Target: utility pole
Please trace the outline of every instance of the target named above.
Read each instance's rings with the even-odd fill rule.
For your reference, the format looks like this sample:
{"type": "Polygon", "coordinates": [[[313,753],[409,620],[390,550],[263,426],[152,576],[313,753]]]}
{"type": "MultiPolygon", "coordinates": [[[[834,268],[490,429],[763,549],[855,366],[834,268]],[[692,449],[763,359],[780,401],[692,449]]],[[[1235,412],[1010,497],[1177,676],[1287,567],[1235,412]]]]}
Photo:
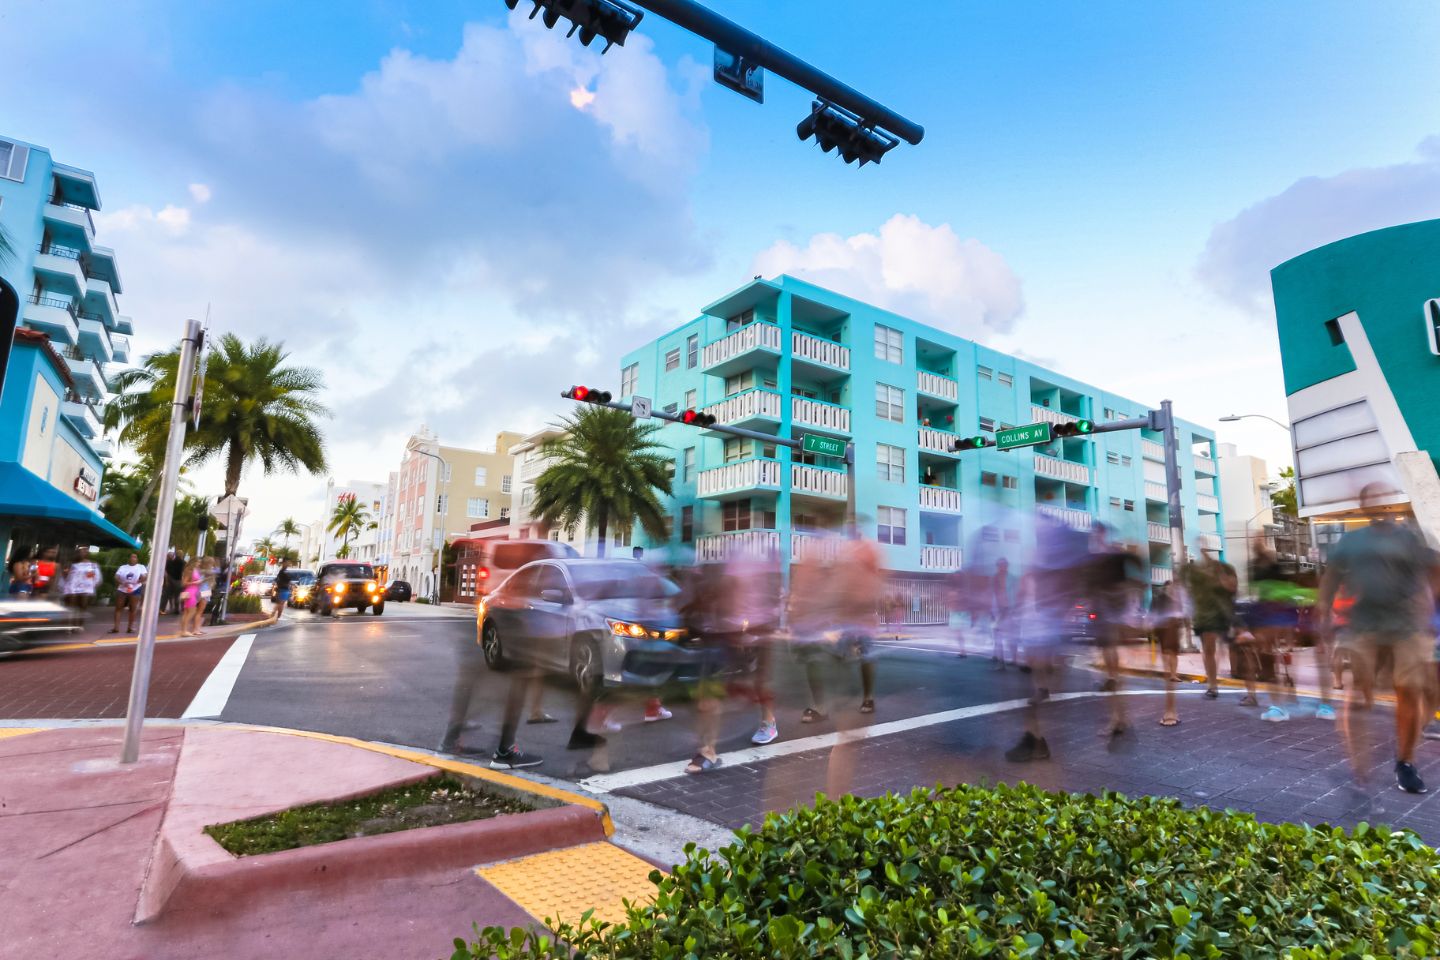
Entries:
{"type": "MultiPolygon", "coordinates": [[[[183,455],[187,413],[190,409],[197,357],[203,345],[202,328],[196,320],[187,320],[181,345],[165,460],[162,469],[160,492],[150,550],[152,568],[170,540],[179,469],[183,455]]],[[[138,761],[143,721],[150,680],[161,592],[153,587],[145,590],[142,602],[141,621],[128,704],[121,762],[127,764],[138,761]]]]}
{"type": "Polygon", "coordinates": [[[1181,497],[1182,482],[1179,469],[1178,432],[1173,418],[1172,401],[1164,400],[1161,405],[1155,428],[1163,430],[1167,499],[1172,551],[1172,575],[1177,577],[1188,560],[1184,537],[1183,513],[1181,497]]]}

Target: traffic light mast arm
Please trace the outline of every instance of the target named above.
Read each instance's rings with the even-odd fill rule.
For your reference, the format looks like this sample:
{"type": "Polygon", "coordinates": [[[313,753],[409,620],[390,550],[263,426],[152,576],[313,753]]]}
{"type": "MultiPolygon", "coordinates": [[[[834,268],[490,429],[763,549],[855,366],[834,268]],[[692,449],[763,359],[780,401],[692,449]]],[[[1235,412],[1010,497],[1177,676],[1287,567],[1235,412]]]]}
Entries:
{"type": "Polygon", "coordinates": [[[1095,422],[1091,433],[1104,433],[1135,429],[1149,429],[1151,421],[1149,417],[1139,417],[1105,422],[1095,422]]]}
{"type": "MultiPolygon", "coordinates": [[[[801,443],[795,440],[761,432],[720,424],[712,424],[703,428],[725,434],[772,443],[792,449],[801,449],[801,443]]],[[[585,399],[580,401],[593,405],[602,406],[624,411],[633,415],[632,402],[627,400],[600,402],[595,400],[585,399]]],[[[686,423],[680,415],[667,413],[661,410],[651,410],[651,417],[687,426],[696,426],[686,423]]],[[[568,390],[561,393],[562,398],[573,399],[568,390]]]]}
{"type": "Polygon", "coordinates": [[[711,41],[725,51],[739,55],[810,91],[825,100],[832,102],[897,135],[912,145],[918,145],[924,137],[924,128],[729,20],[690,0],[629,0],[695,34],[711,41]]]}

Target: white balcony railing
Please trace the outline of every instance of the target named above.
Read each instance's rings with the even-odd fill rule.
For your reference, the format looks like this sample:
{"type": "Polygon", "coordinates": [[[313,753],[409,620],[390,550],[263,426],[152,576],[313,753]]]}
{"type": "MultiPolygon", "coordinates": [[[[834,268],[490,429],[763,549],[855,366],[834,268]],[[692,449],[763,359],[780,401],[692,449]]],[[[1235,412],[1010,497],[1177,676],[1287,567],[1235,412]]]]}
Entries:
{"type": "Polygon", "coordinates": [[[1147,524],[1148,541],[1158,543],[1171,543],[1171,529],[1167,524],[1150,521],[1147,524]]]}
{"type": "Polygon", "coordinates": [[[1196,499],[1197,507],[1202,512],[1218,514],[1220,509],[1218,498],[1211,494],[1196,493],[1196,499]]]}
{"type": "Polygon", "coordinates": [[[1038,453],[1034,458],[1034,471],[1038,475],[1073,483],[1090,484],[1090,469],[1087,465],[1044,455],[1038,453]]]}
{"type": "Polygon", "coordinates": [[[1159,462],[1164,462],[1165,458],[1164,445],[1158,442],[1142,438],[1141,442],[1142,454],[1143,458],[1159,462]]]}
{"type": "Polygon", "coordinates": [[[758,349],[780,352],[782,339],[780,328],[773,324],[757,321],[746,325],[723,338],[706,345],[703,350],[703,366],[710,367],[758,349]]]}
{"type": "Polygon", "coordinates": [[[701,562],[719,562],[738,557],[754,559],[771,559],[779,553],[779,532],[772,530],[747,530],[702,536],[696,539],[696,561],[701,562]]]}
{"type": "Polygon", "coordinates": [[[848,434],[850,430],[850,409],[838,405],[801,397],[792,397],[792,420],[797,424],[835,432],[848,434]]]}
{"type": "Polygon", "coordinates": [[[1066,507],[1039,503],[1036,507],[1037,514],[1048,517],[1074,529],[1083,531],[1091,529],[1094,518],[1088,511],[1066,507]]]}
{"type": "Polygon", "coordinates": [[[833,559],[841,541],[833,536],[793,533],[791,537],[791,546],[790,553],[792,562],[813,561],[828,561],[833,559]]]}
{"type": "Polygon", "coordinates": [[[779,489],[781,477],[781,465],[779,461],[761,458],[753,458],[702,471],[697,476],[697,492],[700,497],[713,496],[730,492],[753,489],[779,489]]]}
{"type": "Polygon", "coordinates": [[[781,417],[782,407],[782,399],[780,394],[762,389],[750,389],[704,408],[705,413],[715,416],[718,422],[724,424],[734,424],[758,418],[766,418],[778,421],[781,417]]]}
{"type": "Polygon", "coordinates": [[[1173,578],[1173,571],[1170,567],[1158,566],[1152,566],[1150,570],[1150,582],[1154,585],[1159,585],[1171,582],[1173,578]]]}
{"type": "Polygon", "coordinates": [[[1073,422],[1081,418],[1051,408],[1032,404],[1032,417],[1035,422],[1045,422],[1056,424],[1073,422]]]}
{"type": "Polygon", "coordinates": [[[1147,499],[1164,503],[1168,501],[1168,497],[1166,484],[1152,481],[1145,481],[1145,495],[1147,499]]]}
{"type": "Polygon", "coordinates": [[[844,471],[818,467],[805,464],[793,464],[792,469],[792,493],[806,494],[844,499],[847,495],[847,477],[844,471]]]}
{"type": "Polygon", "coordinates": [[[1210,533],[1203,533],[1198,538],[1200,546],[1203,550],[1219,552],[1222,548],[1222,539],[1218,534],[1210,533]]]}
{"type": "Polygon", "coordinates": [[[551,459],[544,456],[538,456],[533,459],[525,459],[521,464],[519,476],[523,481],[533,481],[546,469],[551,459]]]}
{"type": "Polygon", "coordinates": [[[945,487],[922,485],[920,489],[919,503],[922,510],[931,510],[951,512],[959,512],[961,508],[961,495],[958,490],[945,487]]]}
{"type": "Polygon", "coordinates": [[[1206,455],[1200,454],[1196,454],[1194,458],[1195,466],[1198,473],[1214,476],[1217,472],[1216,461],[1212,458],[1206,455]]]}
{"type": "Polygon", "coordinates": [[[792,357],[841,370],[848,371],[850,367],[850,352],[849,348],[837,343],[800,332],[792,332],[792,357]]]}
{"type": "Polygon", "coordinates": [[[920,369],[917,373],[917,388],[919,392],[951,401],[958,401],[958,382],[951,378],[926,371],[920,369]]]}
{"type": "Polygon", "coordinates": [[[918,435],[918,443],[921,448],[935,452],[954,453],[953,446],[959,438],[957,434],[929,427],[920,427],[918,435]]]}
{"type": "Polygon", "coordinates": [[[922,569],[953,571],[959,569],[962,563],[962,549],[958,546],[924,545],[921,549],[921,555],[920,564],[922,569]]]}

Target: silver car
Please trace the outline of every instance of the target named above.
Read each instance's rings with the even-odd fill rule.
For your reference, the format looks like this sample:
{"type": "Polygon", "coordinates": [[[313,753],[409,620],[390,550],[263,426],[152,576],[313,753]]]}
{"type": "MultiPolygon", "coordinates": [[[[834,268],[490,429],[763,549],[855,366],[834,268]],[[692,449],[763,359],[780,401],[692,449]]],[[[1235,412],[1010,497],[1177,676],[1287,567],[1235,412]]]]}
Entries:
{"type": "Polygon", "coordinates": [[[571,676],[580,688],[592,693],[604,686],[656,687],[668,682],[696,680],[718,668],[721,654],[686,634],[677,605],[679,587],[636,560],[554,559],[531,562],[518,570],[477,606],[477,638],[488,666],[498,670],[517,663],[571,676]]]}

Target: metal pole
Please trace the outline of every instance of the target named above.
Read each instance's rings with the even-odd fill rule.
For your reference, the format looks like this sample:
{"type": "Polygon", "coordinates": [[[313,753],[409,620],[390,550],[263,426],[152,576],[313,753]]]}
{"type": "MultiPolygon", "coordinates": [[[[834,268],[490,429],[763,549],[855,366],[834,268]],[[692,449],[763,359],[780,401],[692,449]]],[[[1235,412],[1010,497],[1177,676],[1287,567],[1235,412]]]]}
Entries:
{"type": "Polygon", "coordinates": [[[856,506],[856,485],[855,446],[853,442],[847,442],[845,447],[844,460],[846,468],[847,484],[846,523],[847,536],[852,539],[858,538],[859,534],[857,525],[856,506]]]}
{"type": "Polygon", "coordinates": [[[1183,514],[1181,499],[1182,482],[1178,462],[1178,432],[1174,420],[1171,400],[1163,400],[1161,406],[1164,434],[1164,442],[1167,501],[1172,550],[1172,569],[1176,576],[1188,561],[1184,537],[1183,514]]]}
{"type": "MultiPolygon", "coordinates": [[[[155,565],[157,553],[169,543],[179,470],[184,447],[187,404],[193,384],[198,341],[201,335],[200,323],[188,319],[180,349],[175,395],[173,400],[166,457],[162,470],[160,494],[151,544],[151,565],[155,565]]],[[[138,759],[143,721],[150,679],[161,591],[151,588],[144,590],[141,614],[141,627],[136,649],[135,664],[129,696],[121,763],[133,763],[138,759]]]]}

